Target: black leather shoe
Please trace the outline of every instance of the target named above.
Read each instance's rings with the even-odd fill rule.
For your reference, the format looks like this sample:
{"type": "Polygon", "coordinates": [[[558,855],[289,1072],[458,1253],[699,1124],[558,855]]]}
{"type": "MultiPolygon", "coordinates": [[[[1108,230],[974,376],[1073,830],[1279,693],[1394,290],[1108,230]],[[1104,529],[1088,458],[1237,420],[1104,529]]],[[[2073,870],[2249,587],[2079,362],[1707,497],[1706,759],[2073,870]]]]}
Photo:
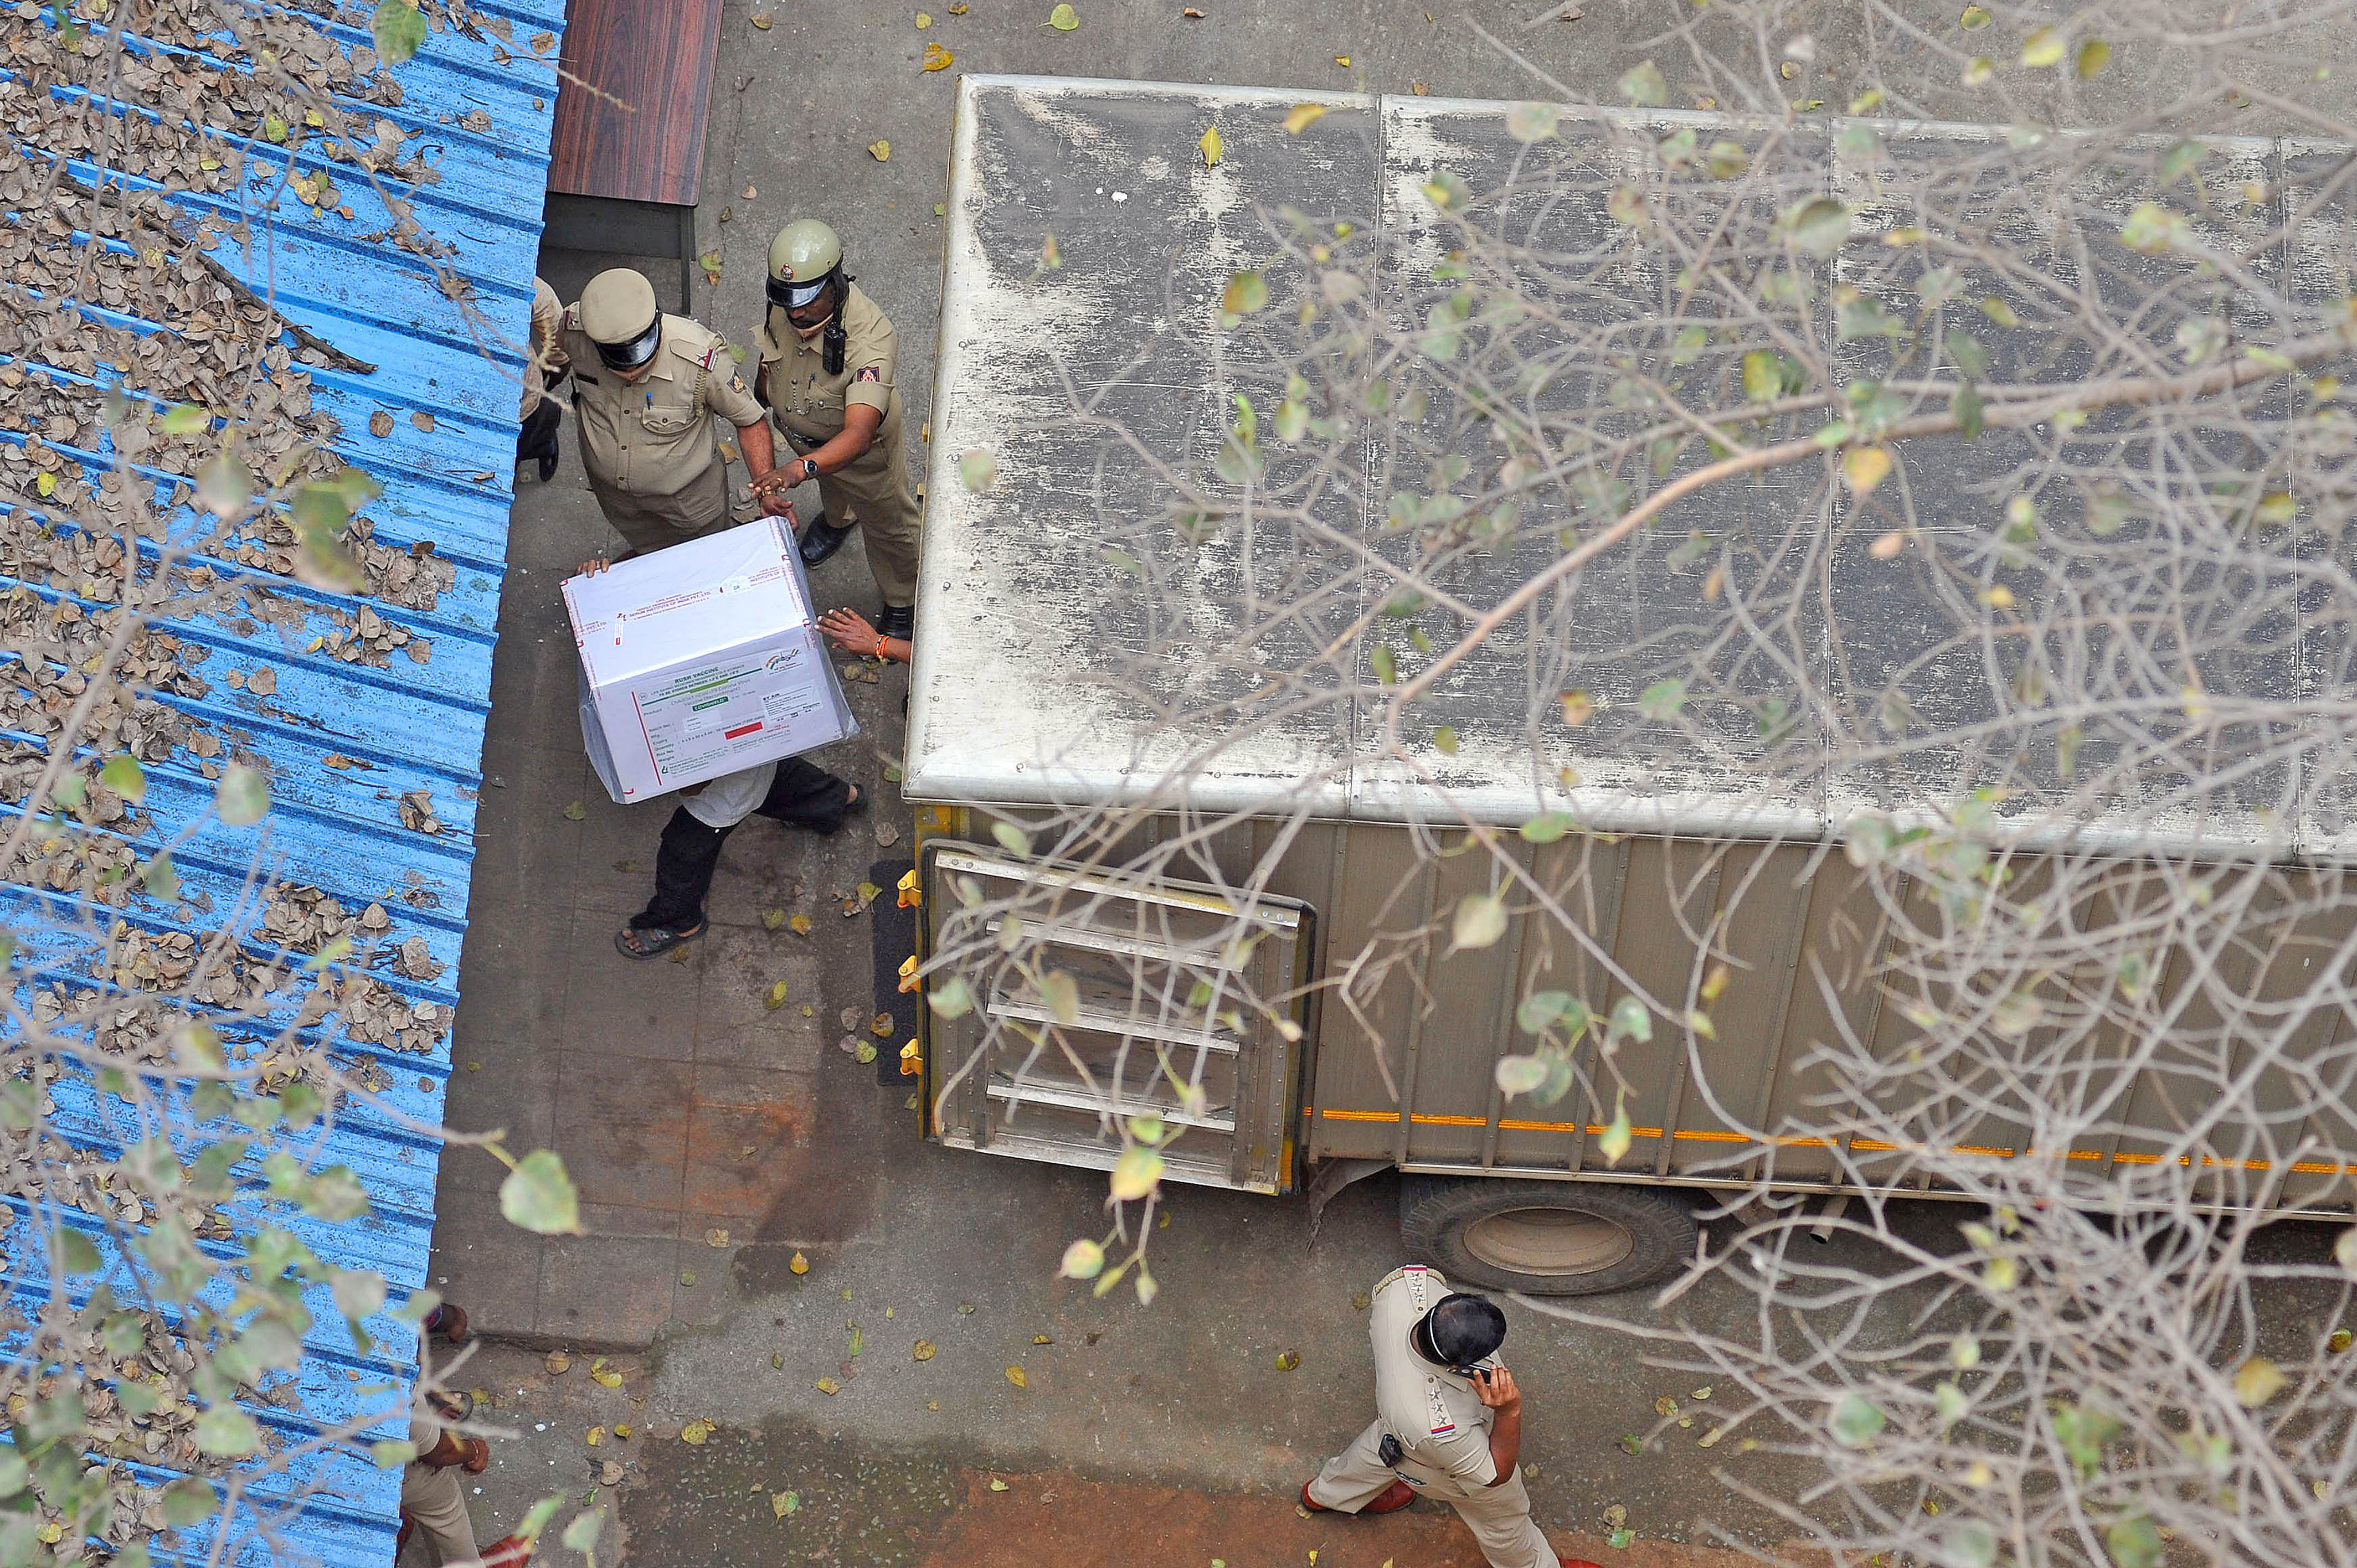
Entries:
{"type": "Polygon", "coordinates": [[[834,554],[851,532],[851,526],[837,527],[829,523],[824,513],[814,514],[802,534],[798,547],[805,567],[815,567],[834,554]]]}
{"type": "Polygon", "coordinates": [[[553,446],[551,450],[537,458],[539,481],[545,483],[553,479],[559,464],[559,455],[553,446]]]}
{"type": "Polygon", "coordinates": [[[909,641],[913,636],[913,606],[896,607],[887,606],[881,608],[876,622],[877,628],[881,636],[909,641]]]}

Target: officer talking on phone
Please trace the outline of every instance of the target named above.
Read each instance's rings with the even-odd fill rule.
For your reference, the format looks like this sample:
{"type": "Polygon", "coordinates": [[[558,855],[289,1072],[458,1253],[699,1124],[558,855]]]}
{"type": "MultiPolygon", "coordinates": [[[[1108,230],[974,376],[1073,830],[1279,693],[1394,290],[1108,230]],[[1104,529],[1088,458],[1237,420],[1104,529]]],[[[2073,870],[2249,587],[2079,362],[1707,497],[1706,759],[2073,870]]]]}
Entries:
{"type": "Polygon", "coordinates": [[[1407,1507],[1420,1495],[1448,1501],[1469,1527],[1491,1568],[1558,1568],[1559,1561],[1531,1517],[1531,1502],[1518,1466],[1523,1402],[1512,1373],[1495,1359],[1505,1335],[1505,1316],[1494,1303],[1479,1294],[1455,1294],[1437,1271],[1414,1263],[1394,1271],[1375,1287],[1370,1312],[1379,1416],[1302,1488],[1301,1502],[1310,1512],[1385,1513],[1407,1507]]]}

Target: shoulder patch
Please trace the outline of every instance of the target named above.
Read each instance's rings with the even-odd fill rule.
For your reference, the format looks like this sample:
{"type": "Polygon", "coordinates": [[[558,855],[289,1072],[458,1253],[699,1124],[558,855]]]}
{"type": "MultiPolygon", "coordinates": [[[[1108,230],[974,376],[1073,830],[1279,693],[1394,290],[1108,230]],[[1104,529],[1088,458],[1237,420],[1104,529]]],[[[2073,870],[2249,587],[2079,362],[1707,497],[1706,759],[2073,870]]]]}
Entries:
{"type": "Polygon", "coordinates": [[[1428,1430],[1431,1436],[1440,1438],[1453,1436],[1458,1429],[1448,1409],[1437,1380],[1427,1380],[1427,1392],[1430,1418],[1428,1430]]]}
{"type": "Polygon", "coordinates": [[[866,382],[880,382],[880,367],[873,366],[864,366],[856,371],[854,378],[856,381],[866,382]]]}
{"type": "Polygon", "coordinates": [[[1412,1305],[1420,1317],[1427,1309],[1428,1293],[1428,1269],[1424,1265],[1409,1264],[1401,1269],[1402,1282],[1409,1293],[1412,1305]]]}

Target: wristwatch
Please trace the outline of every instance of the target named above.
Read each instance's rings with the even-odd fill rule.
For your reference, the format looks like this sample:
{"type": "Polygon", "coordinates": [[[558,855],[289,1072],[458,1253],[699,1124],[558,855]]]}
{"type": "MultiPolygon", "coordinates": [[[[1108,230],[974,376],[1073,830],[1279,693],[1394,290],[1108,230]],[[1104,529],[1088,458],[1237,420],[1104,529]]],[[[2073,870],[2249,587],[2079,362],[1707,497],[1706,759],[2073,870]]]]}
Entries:
{"type": "Polygon", "coordinates": [[[802,478],[806,480],[814,479],[820,476],[820,467],[813,457],[805,456],[802,459],[802,478]]]}

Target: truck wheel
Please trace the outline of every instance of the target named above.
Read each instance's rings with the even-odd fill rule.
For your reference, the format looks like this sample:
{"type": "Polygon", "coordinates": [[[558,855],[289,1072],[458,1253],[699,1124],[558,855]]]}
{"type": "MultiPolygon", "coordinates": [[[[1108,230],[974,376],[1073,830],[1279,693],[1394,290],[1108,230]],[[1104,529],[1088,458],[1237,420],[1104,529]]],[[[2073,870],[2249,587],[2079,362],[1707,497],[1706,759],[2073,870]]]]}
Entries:
{"type": "Polygon", "coordinates": [[[1679,1193],[1621,1184],[1409,1176],[1402,1188],[1402,1233],[1410,1253],[1430,1260],[1452,1281],[1538,1295],[1574,1295],[1621,1291],[1655,1283],[1695,1252],[1696,1228],[1689,1202],[1679,1193]]]}

